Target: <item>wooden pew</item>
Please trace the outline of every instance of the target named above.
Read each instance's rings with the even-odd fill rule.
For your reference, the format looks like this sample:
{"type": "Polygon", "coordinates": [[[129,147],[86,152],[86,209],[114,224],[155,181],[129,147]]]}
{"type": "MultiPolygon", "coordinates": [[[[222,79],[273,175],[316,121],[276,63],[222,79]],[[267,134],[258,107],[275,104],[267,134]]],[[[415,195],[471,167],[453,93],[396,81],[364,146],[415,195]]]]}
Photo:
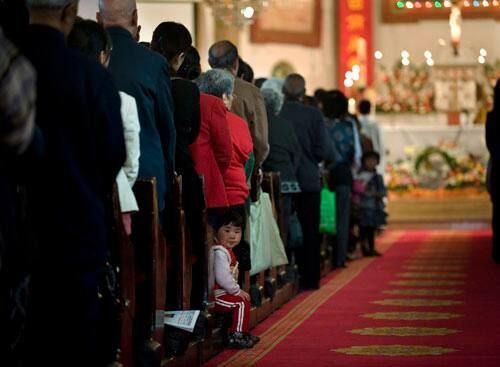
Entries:
{"type": "MultiPolygon", "coordinates": [[[[277,223],[280,230],[280,234],[286,248],[286,231],[283,220],[283,207],[281,191],[281,178],[279,172],[271,172],[264,175],[263,190],[270,194],[277,223]]],[[[286,265],[271,268],[271,281],[274,281],[275,285],[275,293],[273,299],[273,310],[278,309],[295,296],[297,290],[294,284],[287,282],[286,275],[286,265]]]]}
{"type": "MultiPolygon", "coordinates": [[[[259,274],[259,281],[265,290],[262,305],[263,306],[259,315],[259,321],[266,317],[275,310],[275,295],[277,288],[277,269],[273,267],[268,270],[259,274]],[[270,302],[269,306],[265,303],[270,302]]],[[[274,219],[275,217],[276,221],[278,217],[276,201],[275,190],[273,183],[275,176],[271,173],[264,173],[261,187],[263,192],[265,192],[269,194],[273,210],[274,219]]]]}
{"type": "Polygon", "coordinates": [[[113,265],[119,269],[118,278],[120,286],[120,300],[122,308],[122,312],[120,316],[120,349],[117,358],[117,362],[126,367],[133,366],[133,326],[135,314],[135,259],[133,246],[127,234],[123,225],[118,193],[116,185],[114,186],[112,199],[113,203],[113,220],[112,227],[113,241],[111,245],[111,260],[113,265]]]}
{"type": "Polygon", "coordinates": [[[133,215],[132,222],[132,232],[131,239],[134,246],[136,263],[136,297],[134,329],[135,359],[140,358],[147,361],[152,367],[160,366],[163,353],[164,331],[164,312],[166,301],[166,245],[159,221],[159,214],[157,202],[156,178],[138,179],[133,189],[140,210],[133,215]]]}
{"type": "MultiPolygon", "coordinates": [[[[182,180],[182,176],[177,176],[174,181],[174,197],[170,220],[167,231],[169,232],[167,244],[167,276],[169,279],[168,286],[167,299],[168,309],[173,310],[189,310],[191,306],[192,274],[192,266],[193,262],[192,251],[191,237],[187,226],[185,210],[183,201],[182,180]],[[169,301],[168,297],[173,297],[169,301]]],[[[170,327],[166,327],[165,338],[165,355],[162,361],[162,366],[172,366],[180,363],[183,365],[196,365],[198,358],[198,341],[193,341],[191,333],[170,327]]]]}

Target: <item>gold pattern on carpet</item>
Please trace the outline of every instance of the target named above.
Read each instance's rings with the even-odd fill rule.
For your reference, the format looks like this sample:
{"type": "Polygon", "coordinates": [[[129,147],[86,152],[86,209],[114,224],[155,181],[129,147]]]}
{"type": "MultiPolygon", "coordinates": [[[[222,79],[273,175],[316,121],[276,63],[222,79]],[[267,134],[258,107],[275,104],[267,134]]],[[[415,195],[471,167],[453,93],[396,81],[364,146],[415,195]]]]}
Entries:
{"type": "Polygon", "coordinates": [[[390,283],[391,285],[412,286],[450,286],[461,285],[465,284],[465,282],[460,280],[401,280],[397,281],[391,281],[390,283]]]}
{"type": "Polygon", "coordinates": [[[334,349],[330,350],[340,353],[352,355],[360,355],[377,356],[381,355],[386,356],[420,356],[431,355],[435,356],[450,353],[456,352],[457,350],[450,348],[432,346],[410,345],[372,345],[368,346],[354,346],[347,348],[334,349]]]}
{"type": "MultiPolygon", "coordinates": [[[[347,269],[342,271],[335,277],[325,284],[318,290],[314,292],[292,308],[285,316],[275,323],[261,335],[261,342],[253,348],[240,351],[235,354],[227,360],[219,364],[218,367],[230,367],[250,366],[255,364],[270,352],[282,341],[305,321],[320,307],[335,294],[355,278],[370,264],[377,258],[365,258],[355,262],[347,269]]],[[[379,247],[383,253],[387,250],[404,235],[404,231],[392,231],[380,241],[379,247]]]]}
{"type": "Polygon", "coordinates": [[[447,265],[449,266],[444,265],[440,266],[441,265],[407,265],[402,267],[407,270],[420,271],[459,271],[464,270],[465,266],[447,265]]]}
{"type": "Polygon", "coordinates": [[[450,289],[413,289],[395,289],[387,290],[383,291],[384,294],[397,295],[404,295],[433,296],[445,296],[461,294],[463,293],[463,291],[450,289]]]}
{"type": "Polygon", "coordinates": [[[350,332],[354,334],[374,336],[439,336],[454,334],[460,331],[455,329],[442,328],[420,327],[375,327],[371,328],[366,328],[351,330],[350,332]]]}
{"type": "Polygon", "coordinates": [[[406,273],[401,273],[397,274],[398,277],[407,278],[462,278],[466,277],[466,274],[455,272],[443,272],[439,273],[433,272],[404,272],[406,273]]]}
{"type": "Polygon", "coordinates": [[[403,299],[386,299],[382,300],[372,301],[372,303],[381,305],[392,306],[402,306],[423,307],[431,307],[446,306],[461,305],[464,303],[461,301],[448,300],[432,299],[407,299],[401,298],[403,299]]]}
{"type": "Polygon", "coordinates": [[[362,317],[373,319],[382,320],[446,320],[458,318],[463,317],[463,315],[458,313],[438,312],[378,312],[372,313],[363,314],[362,317]]]}

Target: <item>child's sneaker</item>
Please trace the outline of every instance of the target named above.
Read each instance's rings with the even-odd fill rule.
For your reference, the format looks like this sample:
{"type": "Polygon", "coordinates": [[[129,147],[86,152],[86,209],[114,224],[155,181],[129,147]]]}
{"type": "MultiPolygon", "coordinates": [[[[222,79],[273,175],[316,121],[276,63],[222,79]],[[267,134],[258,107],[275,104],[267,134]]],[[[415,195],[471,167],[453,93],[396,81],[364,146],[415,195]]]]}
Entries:
{"type": "Polygon", "coordinates": [[[254,342],[248,338],[242,333],[238,332],[233,332],[228,335],[228,348],[236,349],[251,348],[254,346],[254,342]]]}
{"type": "Polygon", "coordinates": [[[252,335],[249,333],[246,334],[247,339],[248,339],[253,342],[254,345],[260,342],[260,337],[252,335]]]}

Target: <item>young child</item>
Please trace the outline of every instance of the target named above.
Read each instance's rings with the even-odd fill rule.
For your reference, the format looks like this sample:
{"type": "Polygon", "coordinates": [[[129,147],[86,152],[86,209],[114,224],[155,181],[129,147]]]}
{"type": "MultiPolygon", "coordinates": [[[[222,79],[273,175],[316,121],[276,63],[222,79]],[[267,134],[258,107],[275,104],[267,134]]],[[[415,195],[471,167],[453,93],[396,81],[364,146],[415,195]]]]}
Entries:
{"type": "Polygon", "coordinates": [[[360,210],[360,235],[363,246],[363,254],[366,256],[378,256],[382,255],[375,249],[375,231],[381,226],[386,224],[386,216],[383,198],[388,194],[381,175],[377,173],[376,168],[380,161],[380,157],[378,152],[370,151],[363,154],[362,161],[362,166],[358,176],[364,184],[364,189],[361,195],[360,210]]]}
{"type": "Polygon", "coordinates": [[[253,336],[249,333],[250,303],[250,295],[241,289],[237,281],[238,277],[238,263],[232,249],[240,243],[242,234],[243,219],[241,215],[233,211],[229,210],[219,218],[215,226],[216,237],[214,240],[214,244],[211,249],[210,260],[210,285],[215,298],[215,312],[232,312],[232,323],[229,332],[229,348],[250,348],[260,341],[259,337],[253,336]]]}

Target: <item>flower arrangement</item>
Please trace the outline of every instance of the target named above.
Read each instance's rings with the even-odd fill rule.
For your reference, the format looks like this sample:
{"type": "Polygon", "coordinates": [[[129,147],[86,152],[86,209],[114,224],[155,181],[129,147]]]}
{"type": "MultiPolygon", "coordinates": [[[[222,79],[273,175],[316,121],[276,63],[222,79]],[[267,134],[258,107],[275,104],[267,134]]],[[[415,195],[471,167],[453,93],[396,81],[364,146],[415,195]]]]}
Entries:
{"type": "Polygon", "coordinates": [[[478,157],[468,154],[468,155],[458,160],[456,168],[449,172],[449,174],[445,182],[445,188],[449,190],[468,188],[477,188],[479,189],[484,187],[486,183],[486,172],[487,170],[485,166],[478,157]]]}
{"type": "Polygon", "coordinates": [[[412,64],[408,66],[404,66],[399,63],[391,70],[389,70],[381,64],[376,84],[377,97],[376,108],[378,112],[408,113],[418,113],[422,114],[435,111],[434,104],[434,87],[430,77],[430,69],[427,65],[419,66],[412,64]]]}
{"type": "Polygon", "coordinates": [[[398,192],[406,192],[414,190],[418,185],[417,181],[415,180],[413,172],[411,163],[406,159],[401,159],[393,163],[388,163],[386,167],[386,175],[387,186],[388,190],[398,192]]]}
{"type": "Polygon", "coordinates": [[[452,190],[469,189],[484,190],[486,181],[486,166],[482,159],[469,153],[461,152],[459,148],[452,144],[442,144],[438,146],[427,147],[417,153],[414,148],[406,148],[407,153],[405,158],[392,163],[388,164],[386,168],[386,179],[388,189],[394,192],[415,192],[425,190],[439,191],[444,189],[448,191],[452,190]]]}

